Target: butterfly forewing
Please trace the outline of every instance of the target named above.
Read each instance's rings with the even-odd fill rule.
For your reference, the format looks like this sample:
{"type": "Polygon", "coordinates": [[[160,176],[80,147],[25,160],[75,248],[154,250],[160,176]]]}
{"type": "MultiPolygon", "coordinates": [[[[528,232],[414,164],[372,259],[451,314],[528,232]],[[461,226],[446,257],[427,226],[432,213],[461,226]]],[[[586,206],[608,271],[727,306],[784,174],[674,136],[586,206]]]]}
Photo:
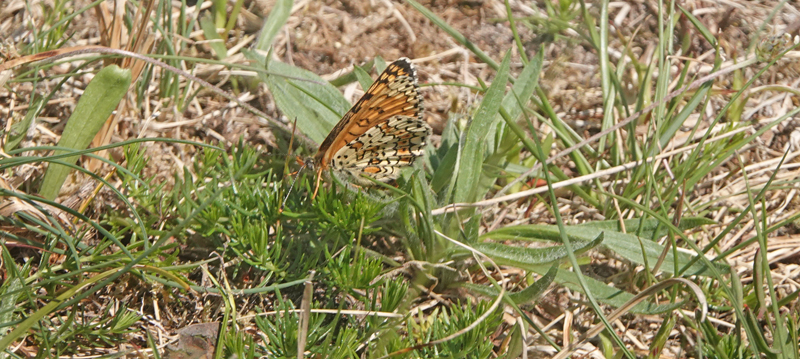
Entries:
{"type": "Polygon", "coordinates": [[[398,115],[421,119],[422,101],[417,89],[416,72],[412,64],[404,57],[388,65],[386,70],[379,76],[362,97],[344,116],[322,143],[315,157],[317,165],[323,169],[329,166],[334,154],[345,146],[365,133],[371,128],[384,122],[393,116],[398,115]]]}
{"type": "Polygon", "coordinates": [[[390,64],[369,88],[361,99],[348,111],[322,143],[311,164],[316,165],[320,174],[329,167],[334,173],[345,177],[359,185],[372,185],[373,181],[388,182],[397,178],[402,167],[411,165],[416,157],[423,156],[423,150],[432,129],[421,119],[422,101],[418,91],[415,69],[408,59],[402,58],[390,64]]]}

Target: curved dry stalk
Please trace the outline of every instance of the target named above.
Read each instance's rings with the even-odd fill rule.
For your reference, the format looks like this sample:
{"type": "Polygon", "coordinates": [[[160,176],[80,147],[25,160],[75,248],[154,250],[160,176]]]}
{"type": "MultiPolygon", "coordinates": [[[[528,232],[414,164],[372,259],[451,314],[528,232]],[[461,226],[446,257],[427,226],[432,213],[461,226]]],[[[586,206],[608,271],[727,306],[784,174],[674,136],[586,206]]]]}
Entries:
{"type": "MultiPolygon", "coordinates": [[[[705,76],[679,89],[672,92],[659,101],[656,102],[626,118],[613,126],[594,135],[566,149],[547,159],[546,164],[550,164],[555,160],[571,153],[579,148],[596,141],[612,132],[617,130],[628,124],[643,114],[651,111],[662,104],[685,92],[698,87],[706,82],[755,63],[758,61],[755,57],[745,61],[705,76]]],[[[541,168],[542,164],[538,162],[534,167],[522,174],[499,191],[496,195],[500,195],[519,182],[526,178],[531,174],[541,168]]]]}
{"type": "MultiPolygon", "coordinates": [[[[704,321],[706,317],[708,304],[702,289],[695,283],[683,278],[670,278],[654,285],[641,292],[622,306],[618,308],[607,316],[609,322],[616,320],[646,298],[664,289],[676,284],[685,284],[696,297],[701,313],[699,321],[704,321]]],[[[597,335],[606,328],[602,322],[592,327],[567,347],[562,349],[553,359],[562,359],[566,358],[581,344],[586,340],[597,335]]]]}
{"type": "MultiPolygon", "coordinates": [[[[551,184],[553,189],[565,187],[579,183],[587,182],[601,177],[632,169],[646,162],[651,162],[670,157],[696,148],[699,144],[695,144],[684,147],[640,160],[634,161],[586,175],[551,184]]],[[[536,194],[543,193],[548,191],[548,187],[538,187],[508,195],[472,203],[454,203],[431,211],[431,215],[438,215],[453,212],[460,208],[481,207],[518,199],[536,194]]],[[[710,143],[728,138],[742,132],[753,128],[753,126],[745,126],[716,137],[710,138],[704,143],[710,143]]]]}
{"type": "MultiPolygon", "coordinates": [[[[483,265],[479,259],[476,263],[480,266],[486,277],[500,287],[500,292],[495,300],[492,304],[481,316],[468,326],[444,338],[443,338],[396,351],[379,358],[383,359],[420,349],[433,346],[442,343],[452,340],[468,332],[487,319],[499,306],[506,292],[506,288],[495,281],[488,271],[483,265]]],[[[436,234],[448,240],[457,245],[470,251],[476,258],[479,256],[485,258],[495,269],[499,270],[499,267],[492,259],[481,252],[449,237],[438,231],[434,230],[436,234]]]]}
{"type": "MultiPolygon", "coordinates": [[[[146,62],[177,74],[200,84],[215,93],[237,104],[246,110],[266,120],[261,125],[271,124],[288,133],[293,133],[292,129],[287,125],[277,120],[270,117],[263,112],[240,100],[231,94],[208,82],[184,71],[180,69],[144,55],[124,50],[94,45],[83,46],[49,51],[22,57],[0,64],[0,73],[25,63],[44,61],[50,62],[67,57],[85,54],[111,54],[134,58],[146,62]]],[[[306,145],[316,149],[317,144],[312,140],[301,133],[297,133],[298,138],[306,145]]],[[[307,81],[306,79],[296,79],[307,81]]]]}

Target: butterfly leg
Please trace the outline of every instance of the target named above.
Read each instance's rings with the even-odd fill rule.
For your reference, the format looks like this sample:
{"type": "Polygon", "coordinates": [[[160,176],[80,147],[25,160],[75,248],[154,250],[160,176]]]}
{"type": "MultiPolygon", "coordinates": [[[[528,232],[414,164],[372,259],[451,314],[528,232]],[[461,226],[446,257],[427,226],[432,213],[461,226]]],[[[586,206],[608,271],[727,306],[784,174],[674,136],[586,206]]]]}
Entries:
{"type": "Polygon", "coordinates": [[[321,181],[322,173],[323,169],[321,168],[320,167],[317,171],[317,175],[315,189],[311,199],[313,199],[315,198],[318,192],[321,181]]]}

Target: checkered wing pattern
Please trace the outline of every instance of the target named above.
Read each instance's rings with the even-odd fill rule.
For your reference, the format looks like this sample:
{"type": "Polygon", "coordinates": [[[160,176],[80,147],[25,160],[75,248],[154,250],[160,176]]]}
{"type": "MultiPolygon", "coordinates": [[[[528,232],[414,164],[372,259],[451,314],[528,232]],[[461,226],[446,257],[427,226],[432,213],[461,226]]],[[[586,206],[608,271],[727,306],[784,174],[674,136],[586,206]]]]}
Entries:
{"type": "Polygon", "coordinates": [[[329,167],[339,174],[346,174],[358,184],[365,185],[373,184],[365,176],[384,182],[391,181],[399,176],[400,167],[411,165],[416,157],[420,157],[432,129],[421,118],[422,100],[419,94],[415,69],[408,59],[402,58],[387,66],[358,102],[347,112],[323,142],[314,158],[314,163],[320,171],[329,167]]]}
{"type": "Polygon", "coordinates": [[[392,116],[389,120],[369,129],[363,134],[342,148],[334,154],[331,167],[335,172],[351,177],[358,185],[369,185],[373,183],[362,176],[370,177],[381,182],[387,182],[398,178],[401,167],[411,165],[416,157],[422,156],[424,147],[431,133],[431,129],[424,121],[414,117],[398,115],[392,116]]]}

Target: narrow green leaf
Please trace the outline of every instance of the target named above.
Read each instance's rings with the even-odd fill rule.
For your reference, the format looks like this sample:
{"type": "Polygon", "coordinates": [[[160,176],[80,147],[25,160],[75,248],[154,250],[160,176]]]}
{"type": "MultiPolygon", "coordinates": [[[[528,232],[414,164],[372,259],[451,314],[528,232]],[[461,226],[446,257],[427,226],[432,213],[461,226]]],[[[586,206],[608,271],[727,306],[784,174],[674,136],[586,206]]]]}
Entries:
{"type": "Polygon", "coordinates": [[[485,139],[489,129],[495,122],[497,112],[500,107],[507,83],[510,59],[511,54],[507,53],[494,80],[489,88],[474,117],[468,126],[464,145],[459,163],[454,195],[454,202],[474,202],[485,195],[476,190],[482,169],[485,147],[485,139]]]}
{"type": "Polygon", "coordinates": [[[200,23],[203,34],[207,40],[211,40],[207,44],[211,47],[218,59],[223,60],[227,57],[227,49],[225,45],[224,41],[217,31],[217,27],[215,25],[213,20],[208,16],[204,16],[200,19],[200,23]]]}
{"type": "Polygon", "coordinates": [[[664,316],[663,320],[650,346],[649,354],[645,359],[654,359],[658,358],[662,351],[667,341],[671,336],[672,331],[676,323],[676,316],[672,312],[664,316]]]}
{"type": "Polygon", "coordinates": [[[255,47],[256,50],[260,50],[265,52],[269,50],[276,35],[285,24],[290,14],[293,4],[293,0],[277,0],[262,28],[258,41],[255,47]]]}
{"type": "Polygon", "coordinates": [[[213,4],[214,24],[215,27],[222,28],[225,26],[225,22],[227,6],[227,0],[211,0],[213,4]]]}
{"type": "MultiPolygon", "coordinates": [[[[65,127],[58,145],[62,147],[79,150],[85,149],[117,106],[129,88],[131,81],[131,72],[127,69],[122,69],[115,65],[102,68],[89,84],[77,104],[65,127]]],[[[40,195],[47,199],[55,199],[69,172],[69,167],[58,165],[51,165],[46,172],[40,191],[40,195]]],[[[64,162],[75,164],[79,156],[64,158],[64,162]]],[[[66,152],[55,152],[58,154],[66,152]]]]}
{"type": "Polygon", "coordinates": [[[426,17],[433,23],[450,35],[454,39],[472,52],[482,61],[486,63],[494,69],[498,69],[499,67],[497,63],[470,41],[465,36],[449,25],[442,19],[419,3],[414,0],[406,0],[409,4],[426,17]]]}
{"type": "Polygon", "coordinates": [[[365,91],[372,85],[373,81],[367,70],[359,66],[354,66],[353,72],[356,76],[357,79],[361,86],[365,91]]]}
{"type": "Polygon", "coordinates": [[[44,103],[45,97],[37,97],[32,102],[23,120],[13,123],[8,134],[8,141],[5,146],[5,151],[7,152],[15,149],[26,136],[29,129],[34,122],[34,119],[40,112],[44,103]]]}

